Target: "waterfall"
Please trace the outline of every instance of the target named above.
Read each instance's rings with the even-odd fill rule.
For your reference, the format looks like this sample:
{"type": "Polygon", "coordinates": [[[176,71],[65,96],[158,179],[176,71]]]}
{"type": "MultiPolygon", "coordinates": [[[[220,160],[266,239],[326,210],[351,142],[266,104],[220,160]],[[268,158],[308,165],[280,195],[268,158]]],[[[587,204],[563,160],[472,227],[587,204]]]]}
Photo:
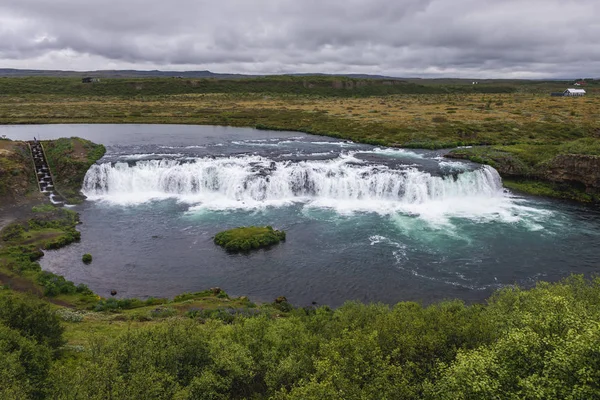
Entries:
{"type": "Polygon", "coordinates": [[[225,158],[199,158],[191,162],[183,162],[169,159],[141,161],[131,164],[122,162],[93,165],[84,178],[83,193],[92,200],[106,200],[127,198],[130,202],[144,202],[152,199],[173,197],[193,202],[220,201],[231,201],[252,204],[268,202],[325,200],[363,202],[382,201],[406,204],[419,204],[447,199],[502,196],[502,183],[497,171],[488,166],[472,171],[465,171],[456,175],[438,176],[413,168],[398,170],[379,165],[357,163],[355,158],[341,158],[323,161],[277,162],[259,156],[246,156],[225,158]]]}

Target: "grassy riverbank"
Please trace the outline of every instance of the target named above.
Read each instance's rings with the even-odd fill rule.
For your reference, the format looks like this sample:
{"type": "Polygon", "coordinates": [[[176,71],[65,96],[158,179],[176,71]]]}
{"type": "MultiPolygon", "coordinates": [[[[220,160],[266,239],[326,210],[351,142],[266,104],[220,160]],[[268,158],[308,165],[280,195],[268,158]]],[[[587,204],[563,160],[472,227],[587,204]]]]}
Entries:
{"type": "MultiPolygon", "coordinates": [[[[21,292],[30,292],[36,295],[45,297],[57,304],[86,307],[97,302],[97,297],[84,285],[78,285],[52,273],[41,270],[37,260],[43,256],[43,251],[60,248],[80,239],[80,233],[75,229],[80,220],[78,214],[66,208],[57,208],[47,202],[35,183],[36,178],[29,148],[25,142],[2,140],[0,144],[3,151],[0,154],[0,197],[2,201],[0,233],[0,283],[21,292]]],[[[71,138],[44,142],[49,162],[58,188],[69,196],[72,201],[80,199],[79,189],[89,166],[104,155],[104,147],[78,138],[71,138]]]]}

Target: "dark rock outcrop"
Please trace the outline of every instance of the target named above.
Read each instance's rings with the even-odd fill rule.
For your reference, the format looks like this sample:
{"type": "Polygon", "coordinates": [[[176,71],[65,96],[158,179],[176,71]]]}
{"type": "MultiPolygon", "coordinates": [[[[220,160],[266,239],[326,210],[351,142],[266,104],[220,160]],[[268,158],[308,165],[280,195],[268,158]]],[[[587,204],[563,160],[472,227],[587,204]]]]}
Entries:
{"type": "Polygon", "coordinates": [[[494,167],[502,177],[528,177],[534,174],[531,168],[518,158],[509,153],[494,150],[490,148],[489,150],[484,152],[474,153],[469,149],[461,149],[455,150],[445,155],[448,158],[468,160],[482,164],[487,164],[494,167]]]}
{"type": "Polygon", "coordinates": [[[584,188],[586,193],[591,194],[600,194],[600,156],[563,154],[556,156],[548,165],[543,173],[543,179],[557,183],[566,183],[584,188]]]}

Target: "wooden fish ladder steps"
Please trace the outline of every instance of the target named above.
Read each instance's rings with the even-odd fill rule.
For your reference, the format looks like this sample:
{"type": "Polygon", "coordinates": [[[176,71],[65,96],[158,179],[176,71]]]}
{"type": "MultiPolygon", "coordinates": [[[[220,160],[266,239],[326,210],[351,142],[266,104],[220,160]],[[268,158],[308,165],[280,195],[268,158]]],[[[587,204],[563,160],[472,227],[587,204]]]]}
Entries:
{"type": "Polygon", "coordinates": [[[66,201],[58,193],[55,188],[53,178],[49,168],[43,147],[40,141],[34,140],[28,142],[31,152],[37,178],[38,185],[40,192],[46,195],[53,204],[61,206],[66,204],[66,201]]]}

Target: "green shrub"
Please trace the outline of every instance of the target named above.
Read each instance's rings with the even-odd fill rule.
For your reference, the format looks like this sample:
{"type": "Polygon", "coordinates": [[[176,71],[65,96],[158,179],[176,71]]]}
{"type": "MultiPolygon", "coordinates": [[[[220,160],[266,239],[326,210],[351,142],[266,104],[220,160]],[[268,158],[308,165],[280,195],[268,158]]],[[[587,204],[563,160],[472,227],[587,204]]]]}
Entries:
{"type": "Polygon", "coordinates": [[[2,234],[1,236],[3,241],[13,241],[18,240],[22,238],[25,231],[22,225],[18,223],[14,223],[7,226],[2,230],[2,234]]]}
{"type": "Polygon", "coordinates": [[[61,325],[59,317],[52,311],[48,303],[36,299],[28,298],[19,298],[12,296],[0,296],[0,322],[7,326],[20,332],[25,336],[30,337],[38,342],[49,345],[51,348],[56,349],[64,343],[62,336],[64,329],[61,325]]]}
{"type": "Polygon", "coordinates": [[[285,232],[274,230],[271,226],[261,227],[251,226],[249,227],[241,227],[218,233],[214,239],[214,243],[225,248],[227,251],[236,252],[246,252],[250,250],[271,246],[278,243],[286,238],[285,232]]]}
{"type": "Polygon", "coordinates": [[[78,293],[79,290],[89,290],[86,285],[81,286],[77,286],[71,281],[66,280],[63,276],[60,276],[48,271],[42,271],[37,278],[37,282],[44,287],[44,295],[51,297],[56,296],[60,294],[73,294],[78,293]],[[85,289],[81,288],[85,287],[85,289]]]}
{"type": "MultiPolygon", "coordinates": [[[[396,305],[348,303],[335,310],[325,307],[292,308],[282,297],[277,305],[263,305],[260,309],[244,307],[189,309],[187,319],[173,318],[158,320],[175,314],[175,310],[165,306],[128,314],[130,320],[151,322],[109,328],[116,334],[108,336],[103,329],[90,336],[86,350],[55,361],[47,378],[36,360],[25,376],[23,367],[32,357],[19,358],[25,346],[0,324],[0,377],[19,377],[0,381],[0,398],[29,398],[33,385],[44,388],[47,398],[67,398],[75,392],[78,398],[116,398],[319,399],[323,398],[376,399],[382,398],[437,399],[598,398],[600,394],[599,320],[600,316],[600,279],[588,280],[577,276],[555,284],[540,283],[529,291],[510,286],[497,292],[484,304],[467,305],[460,301],[448,301],[427,306],[405,301],[396,305]],[[12,341],[8,349],[2,347],[8,337],[12,341]],[[28,393],[16,392],[20,387],[28,393]]],[[[144,304],[138,300],[108,299],[103,304],[115,308],[144,304]]],[[[8,318],[19,323],[34,310],[8,318]]],[[[34,338],[28,331],[9,326],[20,335],[34,338]]]]}
{"type": "Polygon", "coordinates": [[[0,323],[0,399],[43,399],[47,377],[51,364],[51,351],[46,345],[38,343],[32,338],[17,330],[8,327],[0,323]]]}
{"type": "Polygon", "coordinates": [[[82,256],[82,261],[87,264],[91,263],[92,261],[92,255],[88,253],[87,253],[82,256]]]}
{"type": "Polygon", "coordinates": [[[80,232],[72,228],[73,229],[68,229],[61,235],[54,239],[47,241],[43,244],[43,248],[47,250],[58,249],[80,240],[81,236],[80,232]]]}
{"type": "Polygon", "coordinates": [[[159,307],[149,312],[151,318],[166,318],[171,317],[177,315],[177,311],[174,309],[170,307],[159,307]]]}
{"type": "Polygon", "coordinates": [[[50,204],[42,204],[44,205],[40,205],[32,207],[32,211],[35,213],[40,213],[51,212],[55,210],[56,208],[54,205],[50,204]]]}

